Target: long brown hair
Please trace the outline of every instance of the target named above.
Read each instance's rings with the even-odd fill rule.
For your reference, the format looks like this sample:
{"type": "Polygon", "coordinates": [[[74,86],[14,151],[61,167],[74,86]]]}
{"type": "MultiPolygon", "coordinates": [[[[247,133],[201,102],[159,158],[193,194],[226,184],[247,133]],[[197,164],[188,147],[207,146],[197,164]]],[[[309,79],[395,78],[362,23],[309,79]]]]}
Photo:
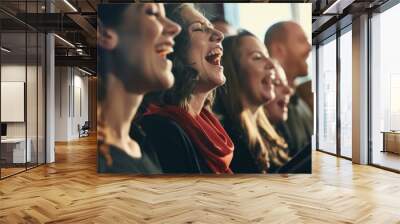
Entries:
{"type": "MultiPolygon", "coordinates": [[[[175,41],[174,52],[167,57],[173,62],[172,73],[174,74],[175,80],[173,87],[170,89],[161,93],[162,95],[161,100],[162,100],[161,104],[166,104],[179,106],[187,110],[191,96],[197,84],[199,77],[198,71],[194,69],[187,59],[187,53],[189,48],[191,47],[190,42],[190,38],[188,28],[189,24],[182,15],[182,11],[186,9],[197,10],[190,4],[187,3],[183,4],[170,4],[166,5],[166,11],[168,18],[180,25],[182,27],[182,31],[175,37],[175,41]]],[[[209,94],[203,106],[210,109],[214,99],[214,91],[209,94]]]]}
{"type": "Polygon", "coordinates": [[[287,146],[283,138],[279,136],[269,121],[261,105],[253,116],[252,112],[248,109],[244,108],[241,99],[241,93],[247,91],[242,84],[244,81],[245,74],[242,74],[240,66],[240,49],[242,37],[255,36],[248,31],[242,31],[237,35],[228,37],[224,39],[223,44],[224,53],[222,57],[222,64],[224,67],[224,74],[226,77],[226,82],[224,86],[217,89],[217,99],[223,108],[220,109],[228,119],[234,122],[236,126],[238,126],[242,128],[248,140],[248,146],[260,170],[267,172],[271,162],[275,165],[280,166],[289,159],[283,149],[287,147],[287,146]]]}

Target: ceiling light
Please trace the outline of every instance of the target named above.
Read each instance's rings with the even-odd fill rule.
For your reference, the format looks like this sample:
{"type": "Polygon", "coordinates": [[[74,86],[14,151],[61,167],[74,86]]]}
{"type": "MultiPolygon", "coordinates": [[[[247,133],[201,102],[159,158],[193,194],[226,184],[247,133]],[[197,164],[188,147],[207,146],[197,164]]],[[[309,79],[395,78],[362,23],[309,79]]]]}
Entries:
{"type": "Polygon", "coordinates": [[[66,44],[73,48],[75,48],[75,45],[74,45],[65,39],[60,36],[56,34],[53,35],[62,41],[66,44]]]}
{"type": "Polygon", "coordinates": [[[78,12],[78,10],[69,2],[67,1],[69,0],[63,0],[65,4],[67,4],[74,12],[78,12]]]}
{"type": "Polygon", "coordinates": [[[78,67],[78,71],[79,70],[84,73],[90,76],[94,75],[93,74],[85,70],[78,67]]]}
{"type": "Polygon", "coordinates": [[[1,51],[3,51],[7,53],[10,53],[12,51],[4,47],[1,47],[1,51]]]}
{"type": "Polygon", "coordinates": [[[322,14],[339,14],[343,13],[343,9],[349,6],[355,0],[337,0],[331,4],[327,9],[326,8],[322,14]]]}

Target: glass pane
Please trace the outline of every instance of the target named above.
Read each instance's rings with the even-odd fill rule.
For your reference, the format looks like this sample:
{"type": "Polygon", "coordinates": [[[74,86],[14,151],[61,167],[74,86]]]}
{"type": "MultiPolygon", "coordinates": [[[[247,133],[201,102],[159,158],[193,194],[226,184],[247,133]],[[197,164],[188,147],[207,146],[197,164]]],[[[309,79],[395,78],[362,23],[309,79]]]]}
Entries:
{"type": "MultiPolygon", "coordinates": [[[[315,93],[316,87],[317,63],[317,52],[316,47],[314,44],[312,47],[312,57],[311,70],[310,74],[312,74],[312,81],[313,99],[314,101],[312,102],[316,102],[316,95],[315,93]]],[[[318,149],[316,147],[316,127],[317,125],[315,121],[313,124],[313,128],[314,132],[312,136],[312,149],[314,150],[318,149]]],[[[313,120],[316,121],[317,113],[316,103],[314,103],[313,110],[313,120]]]]}
{"type": "Polygon", "coordinates": [[[37,152],[38,148],[37,138],[38,126],[37,121],[38,123],[37,115],[38,117],[38,99],[38,86],[37,88],[38,80],[38,55],[37,57],[38,51],[37,47],[38,45],[38,37],[36,32],[31,32],[27,33],[28,40],[27,42],[28,46],[27,47],[28,51],[27,60],[27,78],[26,85],[27,91],[26,98],[27,108],[26,106],[27,114],[27,143],[29,144],[27,149],[31,151],[29,155],[30,157],[27,164],[28,168],[33,167],[37,165],[38,156],[37,152]]]}
{"type": "Polygon", "coordinates": [[[371,103],[372,107],[371,118],[372,123],[371,127],[372,137],[372,163],[398,170],[400,170],[400,107],[399,103],[400,87],[400,64],[398,61],[398,53],[400,50],[400,45],[397,43],[400,37],[400,33],[392,27],[397,27],[400,20],[400,4],[380,14],[375,15],[372,19],[372,70],[372,78],[371,82],[372,88],[372,96],[371,103]]]}
{"type": "Polygon", "coordinates": [[[45,34],[40,33],[38,37],[39,38],[38,49],[38,61],[39,59],[38,68],[38,79],[37,77],[38,85],[38,144],[37,142],[38,148],[38,164],[42,164],[45,163],[45,56],[46,58],[45,49],[45,34]]]}
{"type": "Polygon", "coordinates": [[[333,153],[336,153],[336,39],[335,39],[325,44],[320,46],[318,50],[319,51],[318,58],[319,56],[318,87],[319,91],[318,92],[318,148],[321,150],[333,153]]]}
{"type": "Polygon", "coordinates": [[[26,137],[25,102],[26,80],[26,32],[3,32],[1,35],[1,44],[4,50],[1,51],[1,106],[2,137],[1,144],[2,177],[8,176],[21,171],[25,170],[26,161],[30,159],[31,151],[26,151],[26,137]]]}
{"type": "Polygon", "coordinates": [[[341,155],[351,158],[352,156],[352,34],[351,30],[340,37],[340,70],[341,68],[340,76],[340,109],[341,131],[341,155]]]}

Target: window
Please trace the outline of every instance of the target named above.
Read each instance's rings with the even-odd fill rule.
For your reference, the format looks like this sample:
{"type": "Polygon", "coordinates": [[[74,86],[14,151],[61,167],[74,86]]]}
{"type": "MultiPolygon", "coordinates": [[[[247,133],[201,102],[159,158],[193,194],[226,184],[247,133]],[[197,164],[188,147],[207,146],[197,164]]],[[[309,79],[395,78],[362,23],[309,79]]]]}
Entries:
{"type": "Polygon", "coordinates": [[[397,5],[381,13],[374,15],[371,19],[371,27],[372,31],[371,44],[371,69],[372,67],[371,76],[371,122],[372,158],[372,163],[378,165],[398,170],[400,170],[400,155],[391,152],[393,151],[383,144],[391,144],[395,150],[400,149],[400,134],[390,137],[391,139],[384,139],[384,132],[400,131],[400,64],[398,60],[398,52],[400,52],[400,45],[397,43],[400,38],[400,33],[393,27],[398,27],[398,21],[400,21],[400,5],[397,5]]]}
{"type": "Polygon", "coordinates": [[[263,5],[255,4],[239,4],[239,22],[238,27],[242,27],[251,31],[261,40],[264,40],[264,36],[266,32],[269,27],[277,22],[288,20],[292,19],[291,6],[290,4],[261,4],[263,5]],[[259,15],[256,19],[253,17],[247,15],[259,15]]]}
{"type": "Polygon", "coordinates": [[[317,121],[317,103],[315,103],[317,98],[316,95],[316,84],[317,78],[316,80],[317,72],[317,49],[316,45],[313,45],[312,47],[311,58],[312,60],[311,67],[309,67],[310,71],[309,74],[311,74],[312,82],[313,100],[313,121],[314,119],[313,128],[314,132],[312,136],[312,149],[314,150],[318,149],[316,147],[316,141],[317,125],[315,121],[317,121]]]}
{"type": "Polygon", "coordinates": [[[296,21],[303,28],[310,43],[311,43],[311,4],[305,3],[300,4],[298,3],[271,3],[261,4],[263,3],[252,4],[242,3],[244,4],[230,3],[225,3],[224,6],[225,16],[228,21],[235,26],[249,30],[256,35],[259,39],[263,41],[266,32],[270,26],[278,22],[290,20],[296,21]],[[257,15],[256,18],[251,15],[257,15]]]}
{"type": "Polygon", "coordinates": [[[340,36],[340,136],[340,148],[341,156],[344,156],[350,158],[352,157],[352,34],[351,29],[346,32],[340,36]]]}
{"type": "Polygon", "coordinates": [[[318,149],[321,150],[332,153],[336,153],[336,132],[337,134],[336,123],[336,37],[332,36],[327,42],[320,45],[318,49],[318,61],[319,65],[318,70],[318,109],[317,107],[318,115],[318,149]]]}
{"type": "MultiPolygon", "coordinates": [[[[0,30],[0,45],[1,49],[0,66],[1,71],[0,79],[1,85],[0,112],[6,116],[1,117],[2,134],[2,138],[0,146],[0,178],[4,178],[37,166],[41,164],[45,163],[45,60],[46,56],[45,49],[45,34],[18,21],[7,14],[0,12],[0,16],[4,21],[9,20],[11,25],[3,24],[0,30]],[[11,107],[16,109],[10,110],[11,107]]],[[[45,3],[44,1],[24,2],[21,1],[17,3],[21,13],[37,13],[42,12],[41,6],[45,3]]],[[[1,6],[12,5],[16,5],[11,2],[2,2],[1,6]]]]}

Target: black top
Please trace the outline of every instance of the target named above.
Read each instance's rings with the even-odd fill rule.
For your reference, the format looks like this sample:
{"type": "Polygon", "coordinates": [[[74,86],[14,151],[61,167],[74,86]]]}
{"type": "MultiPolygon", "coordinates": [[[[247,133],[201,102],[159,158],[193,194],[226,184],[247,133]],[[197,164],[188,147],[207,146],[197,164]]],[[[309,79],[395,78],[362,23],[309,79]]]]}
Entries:
{"type": "Polygon", "coordinates": [[[286,143],[287,143],[288,147],[289,156],[293,156],[299,151],[293,141],[293,136],[292,138],[291,133],[287,124],[283,121],[273,124],[274,128],[279,135],[284,138],[286,143]]]}
{"type": "Polygon", "coordinates": [[[312,113],[304,101],[295,93],[291,98],[288,107],[288,120],[281,127],[277,127],[279,132],[284,133],[283,135],[289,147],[290,151],[290,156],[294,156],[304,148],[311,143],[311,138],[313,131],[313,117],[312,113]]]}
{"type": "Polygon", "coordinates": [[[234,148],[233,158],[230,167],[233,173],[262,173],[262,170],[258,166],[255,159],[250,151],[249,146],[249,142],[247,137],[244,133],[242,128],[235,125],[230,119],[224,118],[221,122],[225,130],[231,138],[234,144],[234,148]]]}
{"type": "MultiPolygon", "coordinates": [[[[150,174],[158,174],[162,173],[161,167],[158,160],[157,156],[152,147],[141,127],[136,125],[132,125],[131,130],[131,137],[137,141],[141,148],[142,158],[133,158],[125,152],[117,147],[113,145],[108,145],[105,147],[109,147],[109,152],[111,156],[113,161],[112,166],[108,166],[104,157],[101,153],[98,153],[98,173],[127,173],[150,174]]],[[[103,143],[99,141],[99,145],[103,143]]]]}
{"type": "Polygon", "coordinates": [[[312,144],[309,144],[297,153],[290,161],[280,168],[278,172],[281,173],[294,173],[311,174],[312,170],[311,146],[311,145],[312,144]]]}
{"type": "MultiPolygon", "coordinates": [[[[235,125],[230,119],[224,118],[221,121],[221,122],[234,143],[235,148],[233,158],[230,167],[234,173],[263,173],[266,171],[257,164],[257,160],[254,155],[250,150],[248,137],[246,135],[243,128],[239,125],[235,125]]],[[[277,144],[267,136],[265,135],[266,140],[265,142],[267,147],[271,150],[275,149],[280,150],[284,150],[287,154],[287,149],[282,147],[277,144]]],[[[271,161],[271,156],[266,173],[280,173],[280,169],[283,165],[278,165],[271,161]]],[[[259,153],[261,150],[257,144],[255,149],[253,149],[255,153],[259,153]]],[[[280,155],[276,155],[282,162],[286,162],[286,159],[283,159],[280,155]]],[[[272,154],[270,151],[270,157],[272,154]]]]}
{"type": "Polygon", "coordinates": [[[147,135],[148,138],[152,143],[153,148],[157,155],[163,171],[165,173],[173,173],[177,174],[182,173],[213,173],[207,165],[203,157],[192,143],[192,142],[184,130],[174,121],[166,117],[153,114],[155,115],[148,115],[143,117],[140,122],[147,135]]]}

